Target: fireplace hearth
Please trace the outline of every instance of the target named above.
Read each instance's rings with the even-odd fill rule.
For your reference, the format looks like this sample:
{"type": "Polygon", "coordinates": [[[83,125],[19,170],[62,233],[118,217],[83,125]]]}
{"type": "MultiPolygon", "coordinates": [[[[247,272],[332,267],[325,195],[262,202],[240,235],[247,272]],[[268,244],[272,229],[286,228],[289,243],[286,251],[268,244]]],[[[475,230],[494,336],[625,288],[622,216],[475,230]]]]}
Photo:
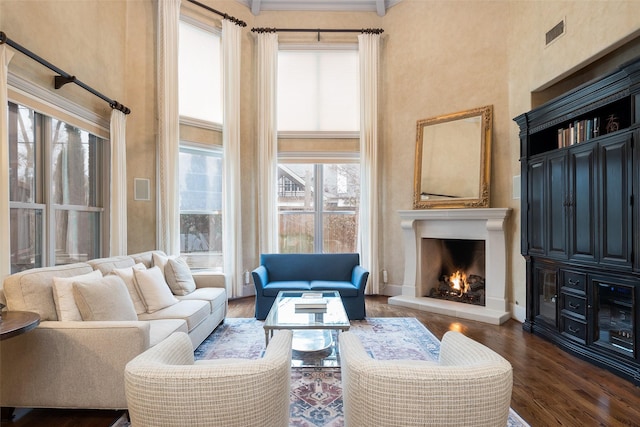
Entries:
{"type": "Polygon", "coordinates": [[[471,208],[469,209],[438,209],[399,211],[405,246],[405,267],[402,294],[389,298],[389,304],[396,305],[499,325],[511,318],[506,297],[506,249],[505,224],[511,210],[499,208],[471,208]],[[484,300],[483,304],[471,303],[454,299],[456,290],[447,285],[457,270],[466,273],[468,282],[473,274],[473,286],[476,292],[471,299],[484,300]],[[454,257],[449,266],[448,253],[442,252],[443,242],[452,242],[468,247],[460,251],[463,260],[454,257]],[[441,293],[447,294],[441,298],[436,298],[431,295],[441,293]],[[485,288],[480,291],[483,283],[485,288]]]}

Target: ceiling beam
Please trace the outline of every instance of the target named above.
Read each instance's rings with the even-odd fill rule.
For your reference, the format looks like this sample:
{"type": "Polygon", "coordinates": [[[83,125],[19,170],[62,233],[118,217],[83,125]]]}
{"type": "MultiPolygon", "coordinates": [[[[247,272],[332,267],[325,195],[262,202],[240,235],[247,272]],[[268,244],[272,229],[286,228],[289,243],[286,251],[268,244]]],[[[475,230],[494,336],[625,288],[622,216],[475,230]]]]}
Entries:
{"type": "Polygon", "coordinates": [[[260,13],[261,7],[261,0],[250,0],[251,2],[251,11],[254,16],[256,16],[260,13]]]}
{"type": "Polygon", "coordinates": [[[376,9],[378,16],[385,16],[386,13],[385,0],[376,0],[376,9]]]}

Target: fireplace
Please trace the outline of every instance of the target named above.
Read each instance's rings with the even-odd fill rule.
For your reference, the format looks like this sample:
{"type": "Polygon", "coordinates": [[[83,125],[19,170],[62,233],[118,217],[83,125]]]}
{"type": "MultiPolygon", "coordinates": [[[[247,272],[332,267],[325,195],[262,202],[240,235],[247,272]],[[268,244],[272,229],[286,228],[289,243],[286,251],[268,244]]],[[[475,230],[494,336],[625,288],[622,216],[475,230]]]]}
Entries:
{"type": "MultiPolygon", "coordinates": [[[[442,209],[399,211],[405,246],[405,272],[401,295],[389,298],[389,304],[402,306],[495,324],[502,324],[511,317],[506,298],[506,251],[505,224],[511,209],[480,208],[476,209],[442,209]],[[471,303],[454,299],[456,290],[448,290],[440,283],[444,276],[454,275],[456,271],[450,272],[456,265],[468,275],[476,276],[473,281],[483,281],[482,304],[471,303]],[[432,289],[442,287],[442,293],[449,293],[451,298],[434,298],[432,289]]],[[[476,293],[480,284],[475,283],[476,293]]]]}
{"type": "Polygon", "coordinates": [[[445,239],[423,238],[421,242],[423,246],[422,252],[429,255],[429,261],[422,260],[424,271],[422,282],[422,292],[423,296],[451,301],[485,306],[485,240],[456,239],[445,239]]]}

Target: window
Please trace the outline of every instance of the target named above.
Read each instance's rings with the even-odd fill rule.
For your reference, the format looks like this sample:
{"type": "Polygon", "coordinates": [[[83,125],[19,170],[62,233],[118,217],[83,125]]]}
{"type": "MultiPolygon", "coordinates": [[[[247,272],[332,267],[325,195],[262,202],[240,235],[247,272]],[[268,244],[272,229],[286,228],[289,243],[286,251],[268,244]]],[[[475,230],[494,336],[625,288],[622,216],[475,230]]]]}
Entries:
{"type": "Polygon", "coordinates": [[[278,54],[278,131],[359,131],[360,122],[359,95],[359,59],[357,49],[343,48],[319,50],[281,50],[278,54]]]}
{"type": "Polygon", "coordinates": [[[211,29],[195,21],[183,17],[179,24],[179,112],[181,116],[221,124],[223,119],[222,106],[222,88],[221,49],[220,36],[211,29]]]}
{"type": "Polygon", "coordinates": [[[107,169],[104,164],[105,153],[108,147],[106,141],[88,132],[52,117],[41,114],[25,106],[9,103],[10,211],[11,273],[31,268],[72,263],[100,257],[105,226],[108,222],[105,217],[103,184],[109,180],[105,176],[107,169]]]}
{"type": "Polygon", "coordinates": [[[279,162],[278,175],[279,252],[324,253],[357,252],[357,242],[360,194],[359,133],[360,122],[359,93],[359,57],[356,45],[314,46],[282,46],[278,54],[278,77],[277,110],[279,162]]]}
{"type": "Polygon", "coordinates": [[[205,268],[223,271],[222,219],[223,160],[222,141],[223,102],[221,69],[222,65],[220,31],[189,17],[183,16],[180,21],[179,66],[179,111],[181,120],[180,129],[179,179],[180,195],[180,248],[181,255],[192,269],[205,268]]]}
{"type": "Polygon", "coordinates": [[[209,149],[193,147],[183,143],[180,148],[179,169],[180,203],[180,238],[181,254],[192,268],[211,267],[222,270],[223,265],[222,248],[222,152],[218,149],[209,149]]]}
{"type": "Polygon", "coordinates": [[[357,252],[358,211],[360,195],[360,168],[358,163],[331,163],[327,164],[311,163],[300,164],[296,163],[280,163],[278,169],[279,250],[282,253],[326,253],[357,252]]]}

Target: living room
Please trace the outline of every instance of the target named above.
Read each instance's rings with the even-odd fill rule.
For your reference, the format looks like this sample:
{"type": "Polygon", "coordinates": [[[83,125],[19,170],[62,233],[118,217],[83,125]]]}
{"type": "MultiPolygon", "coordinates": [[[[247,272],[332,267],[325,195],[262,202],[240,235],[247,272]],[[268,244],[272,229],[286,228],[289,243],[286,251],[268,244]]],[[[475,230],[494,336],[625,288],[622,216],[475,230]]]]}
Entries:
{"type": "MultiPolygon", "coordinates": [[[[521,170],[519,129],[513,118],[591,79],[607,73],[640,54],[638,14],[640,3],[632,1],[543,2],[539,1],[445,1],[405,0],[395,2],[382,13],[373,11],[261,10],[255,15],[245,2],[234,0],[202,0],[204,4],[248,23],[241,31],[240,165],[241,175],[238,226],[242,236],[236,271],[249,272],[258,266],[261,251],[259,155],[256,102],[257,80],[256,37],[250,28],[383,28],[381,48],[378,135],[380,175],[376,257],[378,295],[400,296],[405,278],[405,247],[399,211],[413,209],[416,121],[488,105],[493,106],[489,207],[512,209],[506,226],[506,298],[511,318],[524,323],[527,297],[525,260],[521,254],[521,202],[517,189],[521,170]],[[563,35],[545,44],[545,34],[560,22],[565,22],[563,35]]],[[[158,241],[163,219],[158,212],[159,173],[157,140],[159,131],[158,90],[157,2],[151,0],[121,1],[0,1],[0,30],[13,40],[131,109],[126,122],[126,242],[127,254],[160,249],[158,241]],[[135,196],[135,179],[148,180],[150,195],[145,201],[135,196]]],[[[107,129],[111,108],[102,100],[70,83],[55,91],[55,97],[81,106],[93,114],[102,133],[107,129]]],[[[8,65],[9,75],[52,92],[52,72],[16,51],[8,65]]],[[[356,43],[356,35],[293,34],[279,33],[281,43],[343,42],[356,43]]],[[[183,11],[220,26],[220,18],[184,0],[183,11]]],[[[232,298],[251,297],[254,288],[240,275],[236,275],[232,298]]],[[[19,102],[33,97],[9,84],[9,101],[19,102]]],[[[358,143],[350,140],[336,143],[351,147],[358,143]]],[[[325,151],[324,147],[312,146],[309,151],[325,151]]],[[[103,249],[100,256],[110,256],[103,249]]]]}

